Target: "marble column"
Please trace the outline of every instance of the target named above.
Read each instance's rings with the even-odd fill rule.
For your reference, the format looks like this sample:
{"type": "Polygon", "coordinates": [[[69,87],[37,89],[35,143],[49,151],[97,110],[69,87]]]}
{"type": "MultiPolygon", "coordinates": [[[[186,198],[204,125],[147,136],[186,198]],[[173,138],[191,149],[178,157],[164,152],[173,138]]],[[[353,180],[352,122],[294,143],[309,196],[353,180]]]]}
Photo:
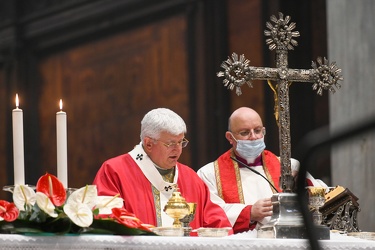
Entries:
{"type": "MultiPolygon", "coordinates": [[[[348,0],[327,0],[328,58],[337,62],[338,67],[342,69],[342,74],[344,78],[341,89],[329,97],[330,113],[330,131],[337,131],[343,127],[354,126],[370,118],[375,119],[375,0],[362,0],[358,1],[348,0]]],[[[375,127],[371,132],[354,136],[342,143],[333,145],[331,153],[332,170],[332,186],[339,185],[349,188],[358,198],[361,210],[358,215],[358,225],[361,231],[375,231],[375,197],[374,193],[375,187],[375,127]]]]}

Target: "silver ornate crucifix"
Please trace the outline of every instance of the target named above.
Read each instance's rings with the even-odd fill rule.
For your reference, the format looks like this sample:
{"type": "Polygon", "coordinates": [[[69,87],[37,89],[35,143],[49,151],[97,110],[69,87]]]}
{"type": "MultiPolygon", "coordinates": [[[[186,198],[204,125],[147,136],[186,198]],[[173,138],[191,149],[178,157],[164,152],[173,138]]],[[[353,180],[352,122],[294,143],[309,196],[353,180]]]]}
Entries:
{"type": "Polygon", "coordinates": [[[293,82],[306,82],[313,83],[312,88],[317,91],[317,94],[322,95],[322,90],[328,90],[334,93],[335,91],[334,87],[340,88],[339,80],[344,80],[340,74],[341,70],[337,67],[335,62],[331,63],[326,59],[318,58],[316,63],[312,61],[312,69],[292,69],[288,68],[288,50],[293,50],[293,46],[299,45],[294,38],[300,35],[298,31],[292,31],[297,26],[293,22],[289,24],[291,17],[279,13],[279,18],[271,16],[271,20],[274,24],[267,22],[266,26],[269,30],[264,31],[265,36],[267,36],[266,42],[270,50],[276,50],[276,68],[258,67],[249,66],[249,60],[242,55],[239,58],[237,54],[233,53],[232,57],[223,62],[221,66],[224,70],[217,73],[218,77],[224,77],[223,84],[231,90],[236,87],[236,95],[242,95],[241,86],[245,83],[252,88],[251,80],[259,80],[276,81],[277,83],[273,89],[275,94],[275,113],[279,128],[279,139],[281,170],[281,187],[284,192],[292,192],[294,184],[293,177],[291,171],[291,164],[290,160],[291,156],[290,121],[289,98],[289,85],[293,82]]]}

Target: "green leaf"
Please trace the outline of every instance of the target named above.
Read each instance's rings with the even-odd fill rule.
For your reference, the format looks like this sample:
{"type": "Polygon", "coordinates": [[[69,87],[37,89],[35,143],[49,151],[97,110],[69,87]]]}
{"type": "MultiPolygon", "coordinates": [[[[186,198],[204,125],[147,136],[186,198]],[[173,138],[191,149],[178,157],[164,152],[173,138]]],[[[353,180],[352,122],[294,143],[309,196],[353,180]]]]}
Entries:
{"type": "Polygon", "coordinates": [[[155,233],[148,231],[136,228],[131,228],[116,222],[110,219],[94,219],[94,220],[90,227],[84,228],[79,227],[72,223],[66,216],[61,218],[49,218],[43,223],[38,223],[27,220],[18,219],[12,222],[0,221],[0,233],[11,234],[50,234],[54,235],[71,234],[89,234],[124,235],[156,235],[155,233]]]}
{"type": "Polygon", "coordinates": [[[29,219],[31,221],[38,223],[42,223],[46,221],[48,215],[43,211],[41,210],[37,204],[35,204],[32,208],[31,213],[29,219]]]}
{"type": "Polygon", "coordinates": [[[0,224],[0,232],[3,233],[9,234],[22,233],[27,233],[31,232],[35,233],[39,232],[43,232],[39,224],[25,220],[22,220],[18,219],[12,222],[1,221],[0,224]]]}
{"type": "Polygon", "coordinates": [[[87,234],[102,234],[123,235],[156,235],[155,233],[148,231],[135,228],[130,228],[123,225],[112,220],[98,219],[94,219],[94,220],[90,227],[81,229],[80,233],[87,234]]]}
{"type": "Polygon", "coordinates": [[[65,234],[70,232],[72,224],[73,224],[68,217],[63,217],[53,218],[49,217],[46,221],[46,222],[41,224],[41,227],[44,232],[48,232],[58,234],[65,234]]]}

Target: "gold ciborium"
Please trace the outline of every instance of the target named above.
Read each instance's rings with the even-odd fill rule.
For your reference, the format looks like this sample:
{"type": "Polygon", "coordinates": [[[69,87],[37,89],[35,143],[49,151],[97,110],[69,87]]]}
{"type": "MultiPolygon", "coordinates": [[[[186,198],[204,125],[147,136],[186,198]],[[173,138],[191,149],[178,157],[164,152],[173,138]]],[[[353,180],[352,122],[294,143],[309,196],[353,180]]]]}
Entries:
{"type": "Polygon", "coordinates": [[[181,195],[181,194],[177,188],[172,194],[172,196],[167,203],[164,208],[164,212],[174,219],[173,226],[174,227],[182,227],[182,225],[180,219],[184,218],[185,216],[189,214],[190,210],[188,203],[185,200],[181,195]]]}
{"type": "Polygon", "coordinates": [[[321,225],[322,221],[322,214],[319,209],[324,205],[325,201],[325,196],[326,188],[324,187],[307,187],[309,198],[309,206],[310,206],[312,210],[314,210],[312,215],[313,217],[313,222],[317,225],[321,225]]]}

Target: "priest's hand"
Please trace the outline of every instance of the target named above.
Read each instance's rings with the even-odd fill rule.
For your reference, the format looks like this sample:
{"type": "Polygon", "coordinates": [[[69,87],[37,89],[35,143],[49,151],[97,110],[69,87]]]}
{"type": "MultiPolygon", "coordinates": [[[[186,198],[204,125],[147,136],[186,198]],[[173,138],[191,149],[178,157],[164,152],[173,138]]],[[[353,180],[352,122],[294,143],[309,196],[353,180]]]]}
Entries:
{"type": "Polygon", "coordinates": [[[259,221],[268,216],[272,216],[273,210],[272,201],[271,203],[271,198],[266,198],[258,200],[256,203],[255,202],[252,206],[251,211],[251,218],[250,216],[251,221],[259,221]]]}

